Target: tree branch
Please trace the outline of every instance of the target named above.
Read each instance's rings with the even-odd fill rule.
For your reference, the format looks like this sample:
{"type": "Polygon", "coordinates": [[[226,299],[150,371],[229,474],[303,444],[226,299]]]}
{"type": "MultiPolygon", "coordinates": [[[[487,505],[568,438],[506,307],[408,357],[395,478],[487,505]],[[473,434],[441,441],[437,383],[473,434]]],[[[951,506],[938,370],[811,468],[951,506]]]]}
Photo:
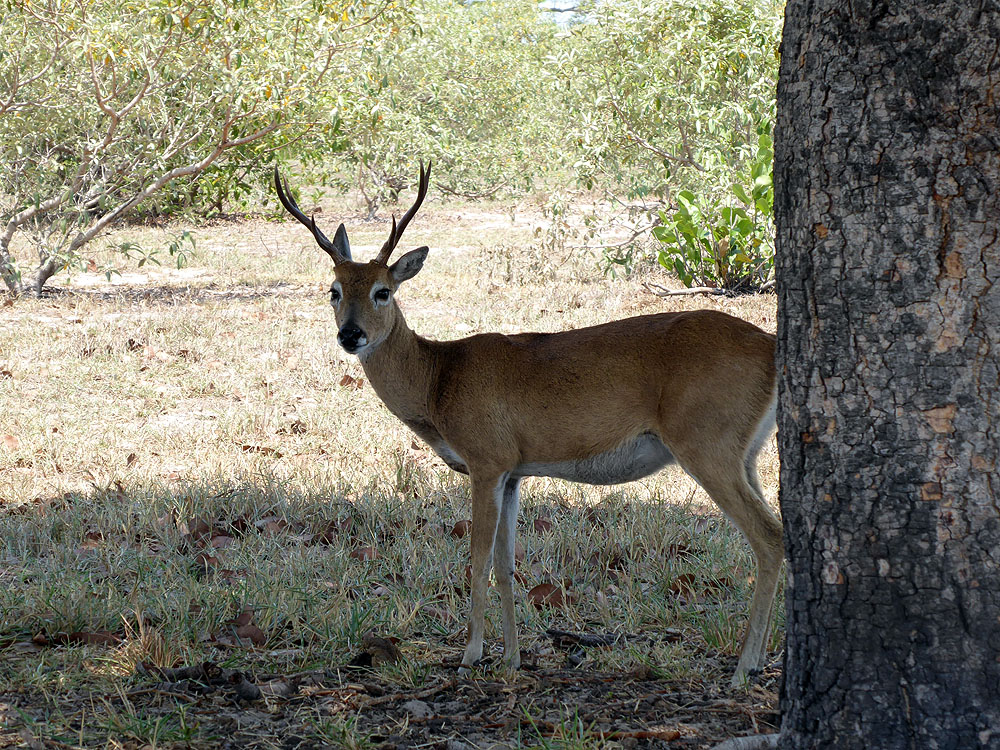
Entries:
{"type": "Polygon", "coordinates": [[[689,158],[680,157],[663,150],[650,143],[633,130],[629,124],[625,115],[617,103],[613,98],[609,98],[608,101],[610,106],[618,116],[628,138],[643,148],[663,158],[673,162],[686,165],[691,166],[700,171],[706,171],[705,167],[693,160],[689,158]]]}

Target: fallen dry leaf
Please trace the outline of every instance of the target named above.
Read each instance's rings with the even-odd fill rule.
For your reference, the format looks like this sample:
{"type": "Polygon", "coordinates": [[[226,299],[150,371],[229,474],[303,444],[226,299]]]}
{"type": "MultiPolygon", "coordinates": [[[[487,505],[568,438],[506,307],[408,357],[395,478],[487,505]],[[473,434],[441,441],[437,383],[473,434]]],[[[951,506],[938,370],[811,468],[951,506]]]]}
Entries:
{"type": "Polygon", "coordinates": [[[564,593],[562,589],[556,585],[551,583],[541,583],[529,590],[527,594],[527,598],[529,602],[539,609],[547,607],[561,607],[573,603],[574,599],[571,595],[564,593]]]}
{"type": "Polygon", "coordinates": [[[695,592],[695,586],[696,578],[694,574],[690,573],[683,573],[676,576],[669,586],[669,590],[676,594],[690,598],[694,596],[695,592]]]}
{"type": "Polygon", "coordinates": [[[216,557],[203,552],[200,552],[195,557],[195,562],[207,570],[217,566],[220,560],[216,557]]]}
{"type": "Polygon", "coordinates": [[[463,538],[471,532],[472,524],[472,520],[461,520],[455,524],[449,533],[453,538],[463,538]]]}
{"type": "Polygon", "coordinates": [[[376,559],[378,555],[374,547],[365,546],[367,547],[362,547],[355,550],[350,553],[351,558],[364,561],[368,561],[376,559]]]}
{"type": "Polygon", "coordinates": [[[268,640],[262,630],[253,623],[254,609],[247,606],[236,619],[221,623],[225,631],[215,635],[211,639],[223,645],[236,646],[261,646],[268,640]]]}
{"type": "Polygon", "coordinates": [[[270,535],[277,535],[284,531],[288,528],[288,523],[282,519],[276,519],[274,520],[269,520],[263,523],[260,530],[270,535]]]}
{"type": "Polygon", "coordinates": [[[182,522],[177,526],[182,535],[188,536],[194,540],[210,535],[213,529],[213,525],[203,518],[199,517],[195,517],[187,521],[182,522]]]}
{"type": "Polygon", "coordinates": [[[354,522],[354,518],[349,516],[342,519],[337,519],[329,522],[325,529],[313,537],[312,543],[327,544],[331,544],[340,539],[345,538],[350,539],[354,537],[351,533],[354,522]]]}
{"type": "Polygon", "coordinates": [[[541,534],[549,532],[553,527],[552,521],[547,518],[541,517],[533,521],[533,528],[535,532],[541,534]]]}
{"type": "Polygon", "coordinates": [[[284,434],[299,435],[307,433],[307,424],[300,419],[296,419],[285,426],[284,426],[278,430],[278,434],[284,434]]]}
{"type": "Polygon", "coordinates": [[[681,542],[668,545],[666,552],[668,558],[690,557],[693,554],[688,544],[681,542]]]}
{"type": "Polygon", "coordinates": [[[364,384],[364,378],[355,378],[348,374],[345,374],[339,382],[339,386],[344,387],[353,387],[356,389],[361,389],[364,384]]]}
{"type": "Polygon", "coordinates": [[[2,440],[4,447],[8,450],[12,451],[16,450],[19,446],[19,439],[13,435],[9,434],[3,434],[2,440]]]}
{"type": "Polygon", "coordinates": [[[421,612],[437,620],[443,624],[449,625],[455,621],[456,617],[449,609],[433,605],[425,605],[421,607],[421,612]]]}
{"type": "Polygon", "coordinates": [[[215,534],[210,541],[210,546],[215,549],[221,549],[233,546],[236,542],[235,538],[226,534],[215,534]]]}
{"type": "Polygon", "coordinates": [[[248,574],[245,569],[239,569],[235,570],[231,569],[220,569],[218,572],[218,578],[228,584],[233,584],[239,580],[246,579],[248,574]]]}
{"type": "Polygon", "coordinates": [[[96,645],[116,645],[122,641],[121,637],[108,631],[100,630],[101,631],[87,632],[81,631],[70,633],[68,637],[68,642],[73,644],[96,645]]]}
{"type": "Polygon", "coordinates": [[[84,535],[84,539],[80,546],[80,549],[89,550],[98,548],[103,540],[103,534],[99,531],[89,531],[84,535]]]}

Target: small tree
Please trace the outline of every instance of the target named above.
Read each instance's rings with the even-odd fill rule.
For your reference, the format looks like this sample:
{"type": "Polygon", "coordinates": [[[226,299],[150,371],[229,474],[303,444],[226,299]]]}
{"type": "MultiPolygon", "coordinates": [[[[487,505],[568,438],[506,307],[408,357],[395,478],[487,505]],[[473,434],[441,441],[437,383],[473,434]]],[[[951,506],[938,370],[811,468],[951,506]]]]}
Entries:
{"type": "Polygon", "coordinates": [[[603,186],[614,201],[622,191],[631,202],[636,236],[648,236],[648,229],[665,224],[657,234],[659,261],[686,282],[735,289],[755,289],[771,274],[773,233],[770,217],[770,136],[773,119],[781,4],[774,2],[703,0],[626,0],[614,3],[593,3],[587,12],[588,22],[576,25],[548,68],[576,114],[568,133],[577,151],[575,170],[585,186],[603,186]]]}
{"type": "Polygon", "coordinates": [[[318,119],[312,113],[325,102],[323,83],[332,76],[338,56],[382,25],[394,23],[389,7],[369,8],[363,1],[319,4],[303,0],[237,4],[167,0],[44,0],[13,0],[0,20],[0,37],[19,40],[0,54],[0,246],[0,275],[10,292],[40,291],[53,274],[79,261],[79,249],[128,212],[177,179],[194,178],[212,166],[226,164],[294,138],[318,119]],[[30,276],[12,253],[12,243],[18,234],[26,235],[39,259],[30,276]]]}
{"type": "Polygon", "coordinates": [[[468,4],[453,0],[424,0],[410,5],[415,24],[390,37],[374,37],[350,59],[344,59],[344,75],[352,92],[338,98],[338,126],[347,143],[336,159],[362,190],[372,218],[382,202],[391,199],[414,178],[418,158],[434,159],[437,185],[446,192],[472,197],[486,196],[505,186],[524,187],[551,162],[560,106],[553,107],[551,91],[541,73],[558,29],[540,13],[535,0],[485,0],[468,4]]]}

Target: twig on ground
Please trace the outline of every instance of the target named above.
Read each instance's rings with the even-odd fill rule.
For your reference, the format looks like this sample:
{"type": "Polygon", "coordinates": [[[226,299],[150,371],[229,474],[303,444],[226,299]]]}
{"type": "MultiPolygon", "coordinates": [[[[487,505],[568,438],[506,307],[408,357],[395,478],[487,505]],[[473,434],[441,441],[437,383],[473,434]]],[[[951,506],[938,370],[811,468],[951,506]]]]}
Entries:
{"type": "Polygon", "coordinates": [[[668,289],[660,285],[650,282],[644,282],[643,285],[650,293],[660,297],[681,296],[700,294],[723,295],[727,294],[726,290],[716,287],[694,287],[675,290],[668,289]]]}
{"type": "Polygon", "coordinates": [[[586,647],[607,647],[615,645],[621,640],[627,640],[626,636],[610,634],[602,635],[569,632],[550,628],[546,632],[557,647],[566,648],[575,645],[586,647]]]}
{"type": "Polygon", "coordinates": [[[416,700],[425,698],[454,687],[459,682],[456,680],[448,680],[448,681],[424,690],[408,693],[397,693],[383,696],[366,701],[362,703],[357,707],[360,709],[366,709],[375,706],[405,700],[416,700]]]}

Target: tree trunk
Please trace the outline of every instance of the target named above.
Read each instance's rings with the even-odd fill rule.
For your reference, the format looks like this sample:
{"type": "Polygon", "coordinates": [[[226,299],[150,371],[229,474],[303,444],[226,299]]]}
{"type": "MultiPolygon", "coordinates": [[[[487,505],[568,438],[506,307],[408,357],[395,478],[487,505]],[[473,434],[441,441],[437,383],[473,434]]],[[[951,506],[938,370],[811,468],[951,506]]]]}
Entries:
{"type": "Polygon", "coordinates": [[[1000,748],[1000,284],[1000,9],[994,0],[789,0],[782,48],[775,161],[777,233],[780,493],[789,565],[782,747],[851,750],[1000,748]]]}

